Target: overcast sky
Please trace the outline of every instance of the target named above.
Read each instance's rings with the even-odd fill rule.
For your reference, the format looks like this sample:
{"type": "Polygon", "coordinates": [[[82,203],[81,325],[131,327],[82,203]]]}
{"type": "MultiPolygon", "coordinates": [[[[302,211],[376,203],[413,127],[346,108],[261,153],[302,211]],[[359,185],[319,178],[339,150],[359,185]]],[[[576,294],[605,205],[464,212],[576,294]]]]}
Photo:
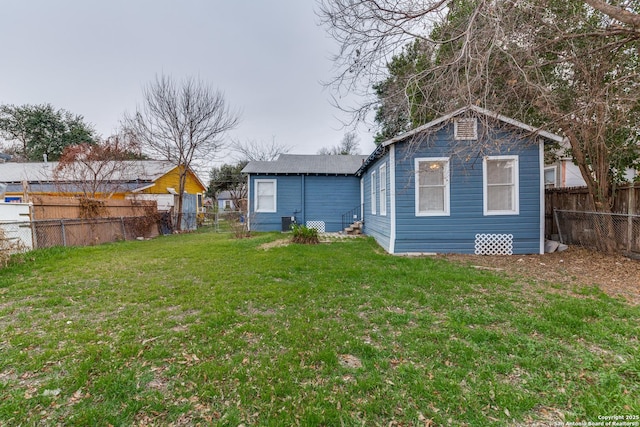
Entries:
{"type": "MultiPolygon", "coordinates": [[[[0,104],[49,104],[82,115],[104,137],[114,133],[124,112],[132,112],[142,100],[142,88],[161,73],[179,79],[190,76],[196,77],[223,91],[230,105],[242,111],[240,126],[228,136],[240,140],[271,141],[292,147],[291,154],[315,154],[320,148],[338,145],[346,131],[340,123],[349,117],[331,105],[331,92],[321,84],[333,75],[331,57],[338,47],[318,23],[313,0],[104,0],[3,0],[0,22],[2,53],[0,57],[0,104]]],[[[374,147],[371,133],[363,126],[359,129],[361,154],[368,154],[374,147]]]]}

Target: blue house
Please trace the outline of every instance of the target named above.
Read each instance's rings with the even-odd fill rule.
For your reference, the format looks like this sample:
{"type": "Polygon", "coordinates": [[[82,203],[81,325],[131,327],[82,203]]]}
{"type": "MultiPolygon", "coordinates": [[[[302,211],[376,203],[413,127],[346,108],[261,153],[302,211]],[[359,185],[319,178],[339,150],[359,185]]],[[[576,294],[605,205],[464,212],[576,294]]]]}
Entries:
{"type": "Polygon", "coordinates": [[[368,157],[354,156],[282,156],[275,162],[250,162],[244,171],[249,174],[249,215],[257,220],[250,227],[255,230],[277,230],[287,216],[306,223],[317,220],[325,221],[325,231],[339,231],[341,214],[356,208],[365,234],[373,237],[388,252],[394,254],[429,253],[528,254],[544,252],[544,142],[549,141],[561,142],[564,138],[475,106],[467,106],[381,144],[368,157]],[[318,168],[321,163],[328,169],[318,168]]]}
{"type": "Polygon", "coordinates": [[[339,232],[342,228],[342,214],[360,206],[360,179],[355,174],[367,156],[334,155],[295,155],[281,154],[276,161],[250,161],[242,172],[248,174],[248,219],[250,229],[258,231],[287,231],[292,223],[304,224],[321,232],[339,232]]]}
{"type": "Polygon", "coordinates": [[[468,106],[383,143],[370,155],[356,174],[362,179],[364,223],[364,233],[374,237],[382,247],[390,253],[404,254],[413,253],[527,254],[544,252],[544,141],[562,141],[562,137],[532,127],[520,122],[475,106],[468,106]]]}

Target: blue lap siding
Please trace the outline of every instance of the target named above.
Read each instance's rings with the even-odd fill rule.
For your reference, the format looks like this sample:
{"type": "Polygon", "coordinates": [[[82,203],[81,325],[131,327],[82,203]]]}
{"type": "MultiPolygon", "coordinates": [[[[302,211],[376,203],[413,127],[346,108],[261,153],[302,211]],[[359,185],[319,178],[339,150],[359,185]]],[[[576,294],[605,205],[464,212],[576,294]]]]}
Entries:
{"type": "Polygon", "coordinates": [[[474,253],[476,234],[513,234],[513,254],[540,253],[541,244],[541,184],[540,147],[535,138],[514,137],[504,132],[479,132],[482,137],[477,141],[453,141],[453,125],[449,123],[427,137],[396,142],[368,167],[362,175],[364,185],[365,233],[374,237],[383,248],[394,253],[474,253]],[[483,205],[483,157],[496,155],[517,156],[519,184],[519,214],[485,215],[483,205]],[[416,204],[414,171],[416,158],[444,158],[449,158],[450,196],[450,210],[447,216],[416,216],[416,204]],[[379,170],[379,165],[386,162],[394,165],[389,174],[394,173],[395,183],[391,197],[395,197],[395,209],[385,217],[371,213],[370,192],[371,174],[379,170]]]}
{"type": "Polygon", "coordinates": [[[359,179],[353,175],[325,175],[317,174],[311,175],[299,174],[293,175],[251,174],[249,184],[249,214],[251,229],[257,231],[280,231],[282,227],[282,217],[295,217],[297,223],[305,224],[309,221],[324,221],[326,232],[336,232],[342,230],[342,215],[358,206],[360,197],[360,186],[359,179]],[[276,213],[255,212],[255,196],[254,192],[256,179],[267,179],[276,181],[276,213]]]}

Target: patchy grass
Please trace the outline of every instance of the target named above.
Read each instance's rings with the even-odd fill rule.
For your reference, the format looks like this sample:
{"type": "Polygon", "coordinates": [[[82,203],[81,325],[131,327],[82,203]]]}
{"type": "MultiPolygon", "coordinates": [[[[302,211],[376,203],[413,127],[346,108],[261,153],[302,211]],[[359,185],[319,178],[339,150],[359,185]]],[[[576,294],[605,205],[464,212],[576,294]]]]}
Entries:
{"type": "Polygon", "coordinates": [[[371,239],[354,239],[318,245],[268,245],[281,237],[277,233],[237,241],[224,234],[198,233],[83,248],[58,248],[28,253],[0,273],[0,425],[193,425],[393,425],[527,425],[598,420],[598,416],[632,416],[640,414],[640,360],[638,356],[640,309],[610,298],[593,288],[577,289],[575,295],[560,294],[543,286],[511,281],[492,272],[473,269],[430,258],[401,258],[384,255],[371,239]]]}

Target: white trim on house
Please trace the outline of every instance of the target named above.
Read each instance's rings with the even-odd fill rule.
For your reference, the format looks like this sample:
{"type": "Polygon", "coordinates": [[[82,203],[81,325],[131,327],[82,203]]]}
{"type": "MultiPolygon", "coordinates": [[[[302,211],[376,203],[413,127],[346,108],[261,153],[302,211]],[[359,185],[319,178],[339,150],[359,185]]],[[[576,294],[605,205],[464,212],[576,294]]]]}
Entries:
{"type": "Polygon", "coordinates": [[[450,161],[449,157],[422,157],[414,159],[414,173],[415,181],[414,185],[415,199],[415,216],[450,216],[450,161]],[[438,164],[442,164],[442,173],[443,183],[440,185],[428,185],[428,187],[437,188],[442,188],[443,194],[443,205],[441,210],[420,210],[420,163],[432,163],[432,167],[437,167],[438,164]]]}
{"type": "Polygon", "coordinates": [[[255,186],[254,203],[254,211],[260,213],[277,213],[277,179],[254,179],[255,186]],[[273,203],[273,208],[262,208],[259,206],[260,202],[260,198],[258,193],[260,190],[261,184],[273,184],[273,194],[269,195],[272,199],[273,203]]]}
{"type": "Polygon", "coordinates": [[[395,145],[392,145],[389,149],[389,171],[390,183],[389,187],[390,195],[390,226],[389,249],[390,254],[395,254],[396,227],[396,202],[395,185],[396,187],[395,176],[396,173],[395,168],[396,163],[395,154],[395,145]]]}
{"type": "Polygon", "coordinates": [[[485,216],[496,215],[519,215],[519,157],[516,155],[501,155],[499,156],[485,156],[483,159],[483,213],[485,216]],[[512,209],[497,210],[489,209],[488,191],[487,166],[488,161],[508,161],[513,162],[513,166],[511,168],[511,183],[497,184],[505,186],[507,185],[512,186],[511,201],[512,209]]]}
{"type": "Polygon", "coordinates": [[[377,175],[376,171],[372,171],[371,174],[370,184],[371,202],[371,214],[376,216],[377,212],[376,213],[377,204],[376,190],[377,184],[377,175]]]}
{"type": "Polygon", "coordinates": [[[387,171],[386,162],[380,166],[378,171],[379,177],[379,193],[380,207],[379,212],[381,216],[387,216],[387,185],[386,181],[387,177],[387,171]]]}
{"type": "MultiPolygon", "coordinates": [[[[539,226],[540,230],[539,237],[539,254],[544,254],[544,246],[545,238],[544,240],[545,230],[545,180],[546,180],[544,172],[544,142],[540,139],[538,139],[539,149],[539,170],[543,170],[540,182],[540,211],[539,226]]],[[[557,175],[557,169],[556,172],[557,175]]]]}
{"type": "Polygon", "coordinates": [[[364,177],[361,177],[360,180],[360,220],[364,220],[364,177]]]}
{"type": "Polygon", "coordinates": [[[245,219],[247,223],[247,230],[251,232],[251,217],[250,213],[251,209],[251,176],[250,174],[247,174],[247,199],[246,210],[247,210],[245,219]]]}

